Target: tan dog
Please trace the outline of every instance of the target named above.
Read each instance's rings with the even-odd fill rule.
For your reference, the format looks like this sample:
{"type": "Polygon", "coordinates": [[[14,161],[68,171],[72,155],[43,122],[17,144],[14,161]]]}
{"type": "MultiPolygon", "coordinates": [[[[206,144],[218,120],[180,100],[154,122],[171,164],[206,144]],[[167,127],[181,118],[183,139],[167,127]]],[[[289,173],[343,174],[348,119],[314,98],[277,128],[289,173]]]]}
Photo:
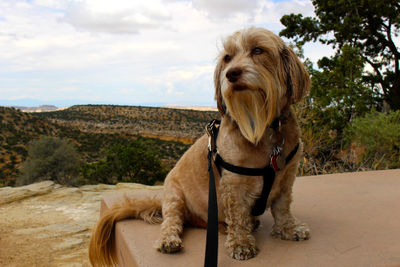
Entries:
{"type": "MultiPolygon", "coordinates": [[[[310,84],[309,76],[304,67],[293,52],[278,36],[264,29],[252,27],[235,33],[226,39],[215,70],[214,80],[216,89],[215,98],[222,117],[217,143],[219,153],[225,161],[234,165],[251,168],[262,168],[269,164],[273,148],[277,141],[274,137],[274,129],[268,127],[276,117],[282,116],[284,120],[278,131],[285,139],[282,151],[282,155],[288,155],[300,141],[300,131],[291,104],[298,102],[306,93],[310,84]]],[[[99,221],[90,241],[90,257],[92,264],[96,266],[111,265],[116,263],[116,254],[113,248],[113,230],[116,222],[126,218],[140,218],[150,223],[162,222],[160,239],[156,242],[156,248],[162,253],[171,253],[179,251],[182,247],[181,235],[185,221],[205,228],[207,220],[209,176],[207,166],[207,136],[204,135],[185,153],[165,179],[163,199],[129,200],[107,211],[99,221]]],[[[251,214],[251,210],[262,189],[263,178],[240,175],[222,169],[222,175],[215,169],[218,202],[219,222],[226,225],[227,236],[225,245],[232,257],[241,260],[254,257],[257,252],[255,239],[251,233],[255,228],[257,220],[251,214]]],[[[300,142],[300,148],[289,163],[277,173],[267,204],[270,208],[275,221],[272,231],[272,236],[288,240],[306,240],[310,236],[308,227],[295,219],[290,210],[292,187],[302,153],[302,146],[300,142]]]]}

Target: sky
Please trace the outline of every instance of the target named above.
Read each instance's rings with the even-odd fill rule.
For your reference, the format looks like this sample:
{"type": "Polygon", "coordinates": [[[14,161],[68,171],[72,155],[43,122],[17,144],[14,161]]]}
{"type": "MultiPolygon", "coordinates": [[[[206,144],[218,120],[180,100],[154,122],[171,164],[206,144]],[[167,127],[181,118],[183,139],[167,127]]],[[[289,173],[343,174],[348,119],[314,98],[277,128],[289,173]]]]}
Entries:
{"type": "MultiPolygon", "coordinates": [[[[77,104],[100,104],[170,106],[215,106],[214,95],[213,74],[217,56],[224,38],[237,30],[250,26],[264,27],[278,34],[283,27],[280,23],[280,19],[284,14],[301,13],[305,16],[313,16],[313,7],[310,0],[111,0],[0,0],[0,105],[18,105],[33,106],[45,104],[52,104],[61,107],[77,104]]],[[[304,55],[315,62],[321,57],[332,54],[332,50],[324,45],[314,43],[305,46],[304,55]]]]}

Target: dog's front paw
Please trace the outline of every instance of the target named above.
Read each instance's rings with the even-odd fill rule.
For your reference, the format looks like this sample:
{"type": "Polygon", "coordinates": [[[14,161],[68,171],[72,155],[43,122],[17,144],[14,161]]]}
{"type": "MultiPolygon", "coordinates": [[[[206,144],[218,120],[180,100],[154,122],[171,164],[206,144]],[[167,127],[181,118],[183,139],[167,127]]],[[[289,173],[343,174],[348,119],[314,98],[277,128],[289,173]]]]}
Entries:
{"type": "Polygon", "coordinates": [[[249,246],[247,246],[237,245],[230,249],[231,250],[230,254],[233,259],[240,260],[247,260],[252,258],[257,254],[257,250],[255,247],[249,246]]]}
{"type": "Polygon", "coordinates": [[[306,240],[310,239],[310,231],[308,226],[304,223],[292,223],[294,224],[276,225],[276,223],[273,227],[271,234],[273,237],[278,238],[285,240],[299,241],[306,240]]]}
{"type": "Polygon", "coordinates": [[[178,237],[180,236],[169,236],[165,237],[162,237],[156,242],[155,247],[159,252],[164,253],[174,253],[178,252],[182,249],[183,245],[182,244],[182,240],[178,237]]]}

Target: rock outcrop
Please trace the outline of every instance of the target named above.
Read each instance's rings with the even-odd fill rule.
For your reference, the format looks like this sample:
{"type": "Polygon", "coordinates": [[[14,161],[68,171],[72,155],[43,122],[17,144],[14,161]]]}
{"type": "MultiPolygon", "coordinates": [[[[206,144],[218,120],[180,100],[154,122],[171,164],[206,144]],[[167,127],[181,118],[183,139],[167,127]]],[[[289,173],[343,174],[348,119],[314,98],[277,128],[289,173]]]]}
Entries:
{"type": "Polygon", "coordinates": [[[149,186],[123,183],[115,185],[88,185],[80,187],[65,187],[50,181],[46,181],[26,186],[12,188],[10,187],[0,188],[0,266],[90,266],[88,258],[87,248],[91,231],[99,216],[100,200],[105,194],[119,192],[127,192],[144,189],[161,190],[162,186],[149,186]]]}

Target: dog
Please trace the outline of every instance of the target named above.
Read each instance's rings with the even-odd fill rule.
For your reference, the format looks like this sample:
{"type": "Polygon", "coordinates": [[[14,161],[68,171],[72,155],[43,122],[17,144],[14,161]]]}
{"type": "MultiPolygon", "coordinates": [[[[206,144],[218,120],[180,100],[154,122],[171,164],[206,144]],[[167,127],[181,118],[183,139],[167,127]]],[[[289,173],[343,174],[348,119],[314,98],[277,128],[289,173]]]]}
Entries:
{"type": "MultiPolygon", "coordinates": [[[[234,33],[224,41],[222,50],[218,57],[214,74],[215,98],[221,119],[217,141],[218,152],[225,161],[235,165],[250,168],[262,168],[270,164],[271,158],[278,143],[281,147],[281,155],[288,155],[297,146],[298,148],[290,161],[277,172],[267,203],[274,219],[271,235],[276,238],[299,241],[310,239],[310,232],[308,226],[300,222],[291,214],[292,188],[302,154],[302,144],[300,140],[300,130],[291,105],[300,101],[308,92],[310,85],[310,78],[303,65],[290,47],[286,46],[282,39],[273,33],[263,28],[250,27],[234,33]],[[274,129],[270,126],[277,117],[282,118],[278,129],[274,129]]],[[[91,262],[94,266],[109,266],[117,263],[114,241],[113,230],[117,221],[128,218],[139,218],[149,223],[161,223],[161,237],[156,241],[155,248],[162,253],[173,253],[181,250],[183,226],[185,222],[200,227],[207,227],[208,193],[209,175],[207,162],[208,138],[205,134],[197,140],[180,159],[165,179],[162,199],[154,198],[136,200],[130,198],[106,211],[97,224],[90,240],[89,254],[91,262]]],[[[263,185],[263,178],[241,175],[223,169],[219,172],[214,165],[219,212],[218,217],[219,223],[225,226],[226,238],[225,246],[232,258],[240,260],[250,259],[257,254],[256,241],[252,233],[260,221],[250,213],[254,204],[260,196],[263,185]]]]}

